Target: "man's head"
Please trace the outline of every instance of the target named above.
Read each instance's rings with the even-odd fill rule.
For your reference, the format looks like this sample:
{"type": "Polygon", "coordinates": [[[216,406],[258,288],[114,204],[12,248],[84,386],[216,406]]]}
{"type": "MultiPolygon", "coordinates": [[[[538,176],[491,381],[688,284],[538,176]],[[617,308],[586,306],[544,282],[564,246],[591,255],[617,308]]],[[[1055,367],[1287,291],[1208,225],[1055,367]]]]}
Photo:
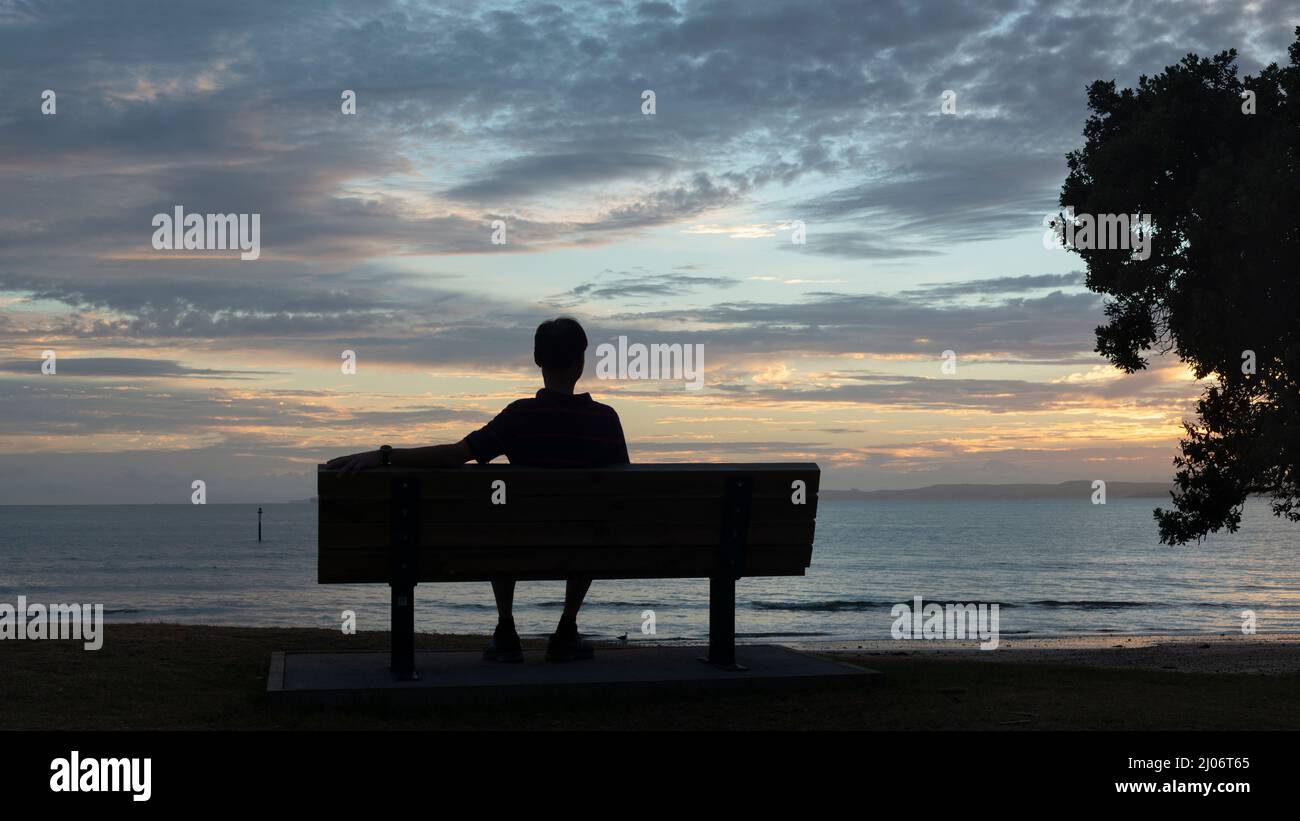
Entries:
{"type": "Polygon", "coordinates": [[[570,392],[582,374],[588,340],[584,330],[576,320],[565,316],[542,322],[537,328],[534,340],[534,361],[541,368],[546,387],[567,387],[570,392]]]}

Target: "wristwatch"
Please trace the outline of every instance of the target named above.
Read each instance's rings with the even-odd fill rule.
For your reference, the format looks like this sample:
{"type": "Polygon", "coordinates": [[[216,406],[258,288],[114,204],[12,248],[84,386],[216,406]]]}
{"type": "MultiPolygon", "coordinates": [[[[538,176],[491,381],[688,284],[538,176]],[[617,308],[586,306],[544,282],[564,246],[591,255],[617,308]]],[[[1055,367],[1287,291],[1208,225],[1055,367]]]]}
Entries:
{"type": "Polygon", "coordinates": [[[386,444],[381,446],[379,450],[381,461],[381,465],[386,467],[391,465],[391,460],[393,448],[389,445],[386,444]]]}

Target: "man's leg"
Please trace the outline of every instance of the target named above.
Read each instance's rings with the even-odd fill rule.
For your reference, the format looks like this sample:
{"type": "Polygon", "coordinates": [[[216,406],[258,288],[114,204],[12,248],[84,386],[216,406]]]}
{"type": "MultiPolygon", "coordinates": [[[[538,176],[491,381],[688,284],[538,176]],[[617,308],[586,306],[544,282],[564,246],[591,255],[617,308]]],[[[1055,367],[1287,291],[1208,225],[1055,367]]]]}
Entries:
{"type": "Polygon", "coordinates": [[[511,579],[492,580],[492,587],[498,611],[498,622],[492,638],[484,652],[484,658],[493,661],[518,662],[523,660],[521,644],[514,625],[513,614],[513,597],[515,586],[515,580],[511,579]]]}
{"type": "Polygon", "coordinates": [[[516,583],[515,579],[498,579],[491,582],[498,613],[498,627],[514,629],[513,610],[513,599],[516,583]]]}
{"type": "Polygon", "coordinates": [[[567,580],[564,606],[557,631],[562,632],[576,631],[576,617],[593,580],[589,578],[572,578],[567,580]]]}
{"type": "Polygon", "coordinates": [[[591,659],[594,655],[594,649],[590,642],[582,641],[578,634],[576,620],[577,614],[591,583],[591,578],[571,578],[567,580],[564,608],[559,624],[548,642],[546,657],[548,661],[569,661],[591,659]]]}

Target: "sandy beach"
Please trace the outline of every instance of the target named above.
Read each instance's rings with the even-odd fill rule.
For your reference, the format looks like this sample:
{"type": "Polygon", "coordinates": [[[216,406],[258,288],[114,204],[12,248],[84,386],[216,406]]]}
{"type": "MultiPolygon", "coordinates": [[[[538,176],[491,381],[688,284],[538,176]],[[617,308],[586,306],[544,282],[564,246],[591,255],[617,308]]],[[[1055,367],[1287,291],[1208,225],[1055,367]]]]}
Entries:
{"type": "MultiPolygon", "coordinates": [[[[271,651],[384,651],[389,644],[386,632],[364,632],[346,637],[336,630],[193,626],[150,624],[108,624],[102,650],[89,652],[69,641],[0,641],[0,729],[595,729],[612,730],[703,729],[1031,730],[1036,729],[1300,729],[1300,638],[1294,635],[1232,636],[1142,636],[1017,640],[992,653],[961,646],[887,642],[801,648],[885,673],[874,686],[828,691],[664,695],[635,700],[555,698],[506,706],[494,704],[418,711],[275,709],[267,702],[266,685],[271,651]]],[[[418,650],[480,649],[484,636],[416,634],[418,650]]],[[[526,663],[541,664],[542,642],[525,640],[526,663]]],[[[637,652],[634,643],[598,645],[597,665],[601,653],[637,652]]]]}
{"type": "Polygon", "coordinates": [[[1300,634],[1284,633],[1244,635],[1227,633],[1215,635],[1112,635],[1001,639],[997,650],[980,650],[976,641],[882,641],[803,643],[791,645],[810,652],[851,656],[870,666],[880,659],[911,655],[984,663],[1059,664],[1117,669],[1219,674],[1278,675],[1300,675],[1300,634]]]}

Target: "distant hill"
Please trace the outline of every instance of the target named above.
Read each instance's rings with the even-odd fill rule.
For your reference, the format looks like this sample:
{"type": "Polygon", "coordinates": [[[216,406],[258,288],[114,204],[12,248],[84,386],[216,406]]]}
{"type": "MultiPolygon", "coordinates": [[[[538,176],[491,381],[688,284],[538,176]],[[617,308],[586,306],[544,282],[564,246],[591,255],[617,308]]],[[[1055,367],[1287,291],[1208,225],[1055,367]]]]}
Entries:
{"type": "MultiPolygon", "coordinates": [[[[1093,492],[1091,480],[1076,480],[1053,484],[939,484],[915,489],[867,491],[822,489],[819,493],[820,499],[875,500],[1021,500],[1090,499],[1093,492]]],[[[1106,481],[1106,500],[1129,498],[1155,498],[1167,500],[1174,487],[1169,483],[1106,481]]]]}

